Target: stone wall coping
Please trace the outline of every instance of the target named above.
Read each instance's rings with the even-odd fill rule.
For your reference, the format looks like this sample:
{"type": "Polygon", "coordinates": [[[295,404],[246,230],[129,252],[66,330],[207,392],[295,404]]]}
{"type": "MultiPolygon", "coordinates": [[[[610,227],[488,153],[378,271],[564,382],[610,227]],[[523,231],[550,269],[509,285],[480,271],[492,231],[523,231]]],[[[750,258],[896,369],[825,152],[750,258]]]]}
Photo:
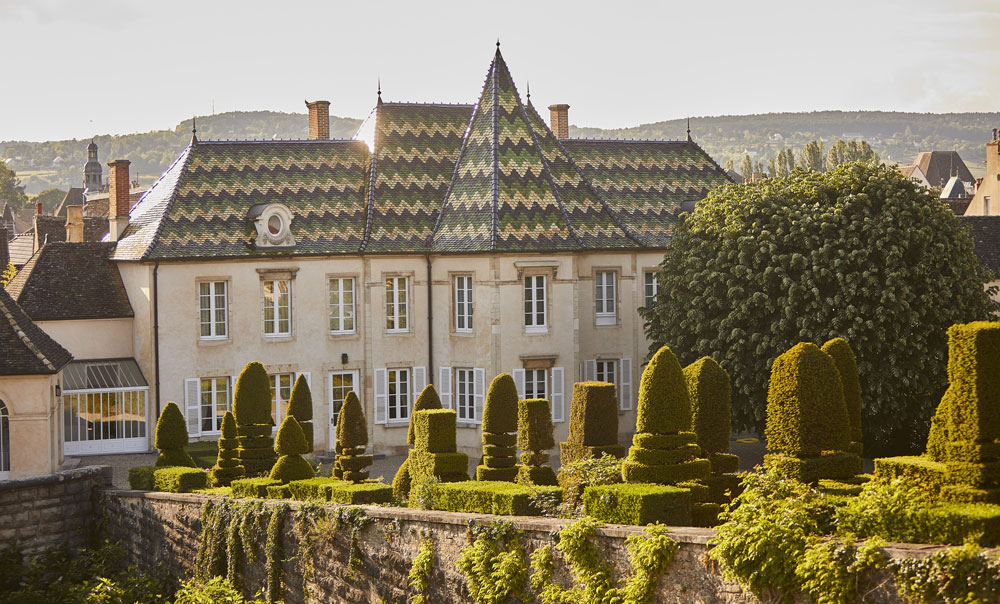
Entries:
{"type": "MultiPolygon", "coordinates": [[[[468,526],[472,524],[488,525],[500,519],[509,521],[519,530],[555,534],[573,520],[537,517],[503,516],[372,505],[356,505],[326,504],[324,508],[333,509],[356,507],[364,509],[367,515],[375,519],[400,520],[438,524],[468,526]]],[[[174,493],[112,489],[103,489],[108,496],[201,505],[211,499],[220,499],[225,496],[188,493],[174,493]]],[[[944,545],[901,543],[887,543],[882,549],[892,559],[912,558],[922,558],[952,547],[944,545]]],[[[717,533],[716,529],[695,527],[675,527],[671,526],[669,536],[680,544],[705,545],[717,533]]],[[[597,535],[620,539],[643,534],[645,527],[628,525],[606,524],[596,529],[597,535]]],[[[258,499],[268,505],[285,504],[296,511],[306,502],[286,499],[258,499]]],[[[983,551],[1000,554],[1000,547],[983,551]]]]}
{"type": "Polygon", "coordinates": [[[19,489],[35,487],[91,478],[102,478],[101,482],[110,485],[112,481],[112,468],[108,464],[98,466],[88,466],[55,472],[51,474],[0,481],[0,492],[19,489]]]}

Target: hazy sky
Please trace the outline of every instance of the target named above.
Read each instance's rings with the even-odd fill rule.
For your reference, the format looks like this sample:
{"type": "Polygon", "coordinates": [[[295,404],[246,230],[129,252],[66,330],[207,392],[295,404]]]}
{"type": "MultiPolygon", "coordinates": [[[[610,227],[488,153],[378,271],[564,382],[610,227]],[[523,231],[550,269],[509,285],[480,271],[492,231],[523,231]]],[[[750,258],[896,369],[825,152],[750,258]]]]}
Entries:
{"type": "Polygon", "coordinates": [[[0,91],[0,140],[50,140],[171,128],[184,118],[216,112],[263,109],[304,112],[303,99],[330,99],[333,115],[364,117],[375,103],[376,79],[381,76],[384,100],[473,103],[478,96],[499,35],[503,54],[522,93],[529,80],[535,104],[570,103],[570,123],[588,126],[621,127],[687,116],[832,109],[871,109],[913,111],[997,111],[1000,97],[1000,0],[835,0],[633,2],[627,1],[383,2],[163,0],[0,0],[0,53],[4,74],[0,91]]]}

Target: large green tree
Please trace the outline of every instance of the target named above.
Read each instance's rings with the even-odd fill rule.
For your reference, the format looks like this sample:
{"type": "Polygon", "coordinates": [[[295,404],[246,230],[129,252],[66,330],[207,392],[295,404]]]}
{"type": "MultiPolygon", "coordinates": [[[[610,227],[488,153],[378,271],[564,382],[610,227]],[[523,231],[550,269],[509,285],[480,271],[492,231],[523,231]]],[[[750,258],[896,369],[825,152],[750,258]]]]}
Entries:
{"type": "Polygon", "coordinates": [[[798,161],[798,167],[805,170],[821,172],[824,171],[824,146],[822,142],[814,140],[807,143],[804,147],[798,161]]]}
{"type": "Polygon", "coordinates": [[[45,212],[50,212],[62,202],[66,195],[67,191],[56,188],[50,188],[40,192],[39,194],[29,198],[29,203],[33,204],[42,203],[45,212]]]}
{"type": "Polygon", "coordinates": [[[5,162],[0,161],[0,208],[6,203],[16,210],[23,208],[28,203],[28,198],[20,181],[13,170],[8,167],[5,162]]]}
{"type": "Polygon", "coordinates": [[[791,176],[713,190],[678,227],[659,274],[660,292],[670,292],[643,312],[652,352],[668,344],[686,365],[707,354],[717,359],[733,378],[733,421],[736,429],[759,428],[763,425],[767,381],[774,358],[800,341],[820,343],[843,336],[856,353],[864,405],[865,450],[872,452],[905,451],[922,447],[935,405],[946,387],[946,328],[952,324],[987,318],[996,310],[983,286],[993,277],[977,260],[969,233],[948,208],[890,168],[870,163],[851,163],[826,174],[796,170],[791,176]]]}
{"type": "Polygon", "coordinates": [[[827,155],[826,166],[826,170],[832,170],[843,164],[853,162],[873,162],[877,163],[881,160],[879,156],[866,141],[860,141],[856,140],[846,141],[842,139],[838,139],[831,147],[827,155]]]}

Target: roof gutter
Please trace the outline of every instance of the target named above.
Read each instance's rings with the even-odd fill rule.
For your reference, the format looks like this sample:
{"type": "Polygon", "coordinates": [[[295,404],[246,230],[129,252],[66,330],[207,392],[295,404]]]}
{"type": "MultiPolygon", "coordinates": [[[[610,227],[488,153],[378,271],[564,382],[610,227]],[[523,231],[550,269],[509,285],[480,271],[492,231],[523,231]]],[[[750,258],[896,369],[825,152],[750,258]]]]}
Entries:
{"type": "Polygon", "coordinates": [[[152,292],[153,318],[154,356],[154,381],[155,387],[156,417],[160,417],[161,409],[160,380],[159,345],[158,301],[158,275],[159,261],[154,262],[152,292]]]}
{"type": "Polygon", "coordinates": [[[427,373],[428,371],[427,383],[432,385],[434,384],[433,357],[433,316],[432,293],[432,266],[429,252],[425,255],[426,259],[427,277],[427,307],[428,343],[428,360],[427,373]]]}

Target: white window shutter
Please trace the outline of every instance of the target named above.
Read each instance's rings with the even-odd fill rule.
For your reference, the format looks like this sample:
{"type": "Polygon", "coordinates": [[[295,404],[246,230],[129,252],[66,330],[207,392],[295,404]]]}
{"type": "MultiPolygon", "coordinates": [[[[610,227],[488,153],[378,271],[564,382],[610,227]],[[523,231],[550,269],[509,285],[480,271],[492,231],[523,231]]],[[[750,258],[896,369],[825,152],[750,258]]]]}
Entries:
{"type": "Polygon", "coordinates": [[[187,430],[189,436],[200,436],[201,432],[200,409],[200,379],[184,379],[185,405],[185,411],[187,430]]]}
{"type": "Polygon", "coordinates": [[[388,399],[387,395],[388,389],[388,378],[387,369],[375,369],[374,374],[374,423],[379,424],[387,424],[387,405],[388,399]]]}
{"type": "Polygon", "coordinates": [[[551,390],[550,401],[551,405],[553,422],[561,422],[565,421],[564,408],[564,369],[561,367],[553,367],[551,370],[551,390]]]}
{"type": "Polygon", "coordinates": [[[412,382],[413,386],[413,392],[411,400],[411,408],[412,404],[423,390],[427,384],[425,367],[413,367],[413,378],[412,382]]]}
{"type": "Polygon", "coordinates": [[[448,409],[452,409],[452,389],[451,380],[452,372],[450,367],[443,366],[439,368],[439,382],[437,386],[438,392],[443,408],[448,409]]]}
{"type": "Polygon", "coordinates": [[[514,380],[519,399],[524,399],[525,395],[525,369],[512,369],[512,376],[514,380]]]}
{"type": "Polygon", "coordinates": [[[584,360],[584,381],[592,381],[596,379],[596,360],[584,360]]]}
{"type": "Polygon", "coordinates": [[[474,416],[475,422],[481,424],[483,420],[485,395],[486,394],[485,375],[485,370],[481,368],[476,368],[473,370],[474,380],[474,416]]]}
{"type": "Polygon", "coordinates": [[[620,410],[625,411],[629,411],[633,409],[632,396],[632,358],[623,358],[621,362],[619,382],[620,410]]]}

